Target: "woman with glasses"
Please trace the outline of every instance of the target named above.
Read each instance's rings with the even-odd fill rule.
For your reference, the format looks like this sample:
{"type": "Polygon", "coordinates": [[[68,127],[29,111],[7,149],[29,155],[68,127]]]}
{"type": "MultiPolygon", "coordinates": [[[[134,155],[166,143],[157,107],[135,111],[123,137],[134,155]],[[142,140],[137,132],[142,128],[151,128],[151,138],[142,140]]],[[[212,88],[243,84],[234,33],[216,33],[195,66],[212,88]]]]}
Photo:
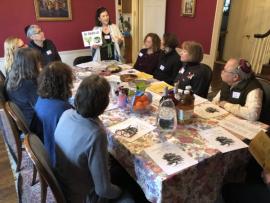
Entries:
{"type": "Polygon", "coordinates": [[[43,65],[47,65],[49,63],[53,61],[61,61],[61,59],[58,52],[56,47],[52,41],[48,39],[46,39],[44,33],[41,28],[37,25],[30,25],[25,28],[25,32],[27,36],[30,40],[29,47],[39,50],[41,53],[43,61],[43,65]]]}

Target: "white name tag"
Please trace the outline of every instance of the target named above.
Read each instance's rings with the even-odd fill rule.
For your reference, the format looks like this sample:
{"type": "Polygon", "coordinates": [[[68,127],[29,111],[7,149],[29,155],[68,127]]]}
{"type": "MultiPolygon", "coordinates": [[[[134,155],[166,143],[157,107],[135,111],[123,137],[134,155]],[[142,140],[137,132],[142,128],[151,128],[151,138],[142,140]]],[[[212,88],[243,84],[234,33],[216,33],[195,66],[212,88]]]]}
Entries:
{"type": "Polygon", "coordinates": [[[236,99],[239,99],[241,93],[239,92],[233,92],[232,97],[236,99]]]}
{"type": "Polygon", "coordinates": [[[139,57],[142,57],[143,55],[144,54],[140,52],[139,55],[139,57]]]}
{"type": "Polygon", "coordinates": [[[105,35],[104,38],[106,39],[110,39],[111,38],[110,35],[105,35]]]}
{"type": "Polygon", "coordinates": [[[179,71],[180,74],[183,74],[185,70],[184,68],[181,68],[179,71]]]}
{"type": "Polygon", "coordinates": [[[47,52],[47,55],[51,55],[52,53],[52,51],[51,50],[47,50],[46,54],[47,52]]]}
{"type": "Polygon", "coordinates": [[[165,68],[162,64],[160,67],[160,70],[162,70],[162,72],[165,68]]]}

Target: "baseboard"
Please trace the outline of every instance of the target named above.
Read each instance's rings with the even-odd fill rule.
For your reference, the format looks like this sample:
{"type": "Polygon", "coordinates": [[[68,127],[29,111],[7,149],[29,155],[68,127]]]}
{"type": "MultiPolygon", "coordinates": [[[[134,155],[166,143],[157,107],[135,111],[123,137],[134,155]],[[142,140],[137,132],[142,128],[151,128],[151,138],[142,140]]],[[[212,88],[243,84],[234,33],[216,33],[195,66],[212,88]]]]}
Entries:
{"type": "MultiPolygon", "coordinates": [[[[90,49],[79,49],[77,50],[72,50],[64,51],[60,51],[59,54],[63,62],[66,63],[71,66],[73,65],[73,62],[76,57],[81,56],[91,55],[91,53],[90,49]]],[[[4,57],[1,57],[0,60],[0,69],[4,74],[4,57]]]]}

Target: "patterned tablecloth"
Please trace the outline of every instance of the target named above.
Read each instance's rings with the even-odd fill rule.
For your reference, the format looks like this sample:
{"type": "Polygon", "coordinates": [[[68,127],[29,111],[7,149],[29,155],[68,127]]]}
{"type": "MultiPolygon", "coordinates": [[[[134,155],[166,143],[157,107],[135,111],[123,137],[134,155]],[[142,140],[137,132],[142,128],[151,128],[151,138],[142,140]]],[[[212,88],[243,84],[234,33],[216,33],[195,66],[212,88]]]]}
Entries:
{"type": "MultiPolygon", "coordinates": [[[[144,192],[147,199],[152,202],[187,203],[207,203],[215,201],[220,191],[222,184],[226,181],[239,181],[243,179],[245,174],[244,169],[249,158],[248,148],[222,153],[212,147],[199,135],[198,130],[212,128],[217,126],[218,122],[217,120],[204,119],[194,115],[193,122],[189,125],[178,125],[176,132],[172,135],[160,136],[157,130],[151,132],[130,143],[125,139],[108,132],[109,151],[138,183],[144,192]],[[165,140],[169,140],[175,143],[192,158],[198,161],[198,164],[192,166],[173,175],[167,175],[148,155],[144,150],[145,149],[156,144],[164,142],[165,140]]],[[[144,114],[136,114],[130,111],[128,108],[124,109],[118,108],[106,111],[100,117],[106,127],[112,126],[133,117],[141,119],[155,126],[156,124],[156,118],[157,108],[152,108],[152,111],[144,114]]]]}

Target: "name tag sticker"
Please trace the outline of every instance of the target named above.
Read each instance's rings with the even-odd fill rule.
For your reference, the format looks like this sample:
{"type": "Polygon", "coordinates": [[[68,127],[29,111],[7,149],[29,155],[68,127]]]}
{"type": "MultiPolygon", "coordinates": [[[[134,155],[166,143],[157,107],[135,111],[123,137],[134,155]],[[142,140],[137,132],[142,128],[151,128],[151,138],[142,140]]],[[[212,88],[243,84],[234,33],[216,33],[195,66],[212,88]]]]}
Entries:
{"type": "Polygon", "coordinates": [[[139,55],[141,58],[143,55],[143,53],[140,52],[139,55]]]}
{"type": "Polygon", "coordinates": [[[165,68],[162,64],[160,67],[160,70],[162,70],[162,72],[165,68]]]}
{"type": "Polygon", "coordinates": [[[232,97],[236,99],[239,99],[241,93],[239,92],[233,92],[232,97]]]}
{"type": "Polygon", "coordinates": [[[47,55],[51,55],[52,53],[52,51],[51,50],[47,50],[46,54],[47,52],[47,55]]]}
{"type": "Polygon", "coordinates": [[[181,68],[179,72],[181,74],[183,74],[185,70],[184,68],[181,68]]]}
{"type": "Polygon", "coordinates": [[[104,38],[106,39],[110,39],[111,38],[110,35],[105,35],[104,38]]]}

